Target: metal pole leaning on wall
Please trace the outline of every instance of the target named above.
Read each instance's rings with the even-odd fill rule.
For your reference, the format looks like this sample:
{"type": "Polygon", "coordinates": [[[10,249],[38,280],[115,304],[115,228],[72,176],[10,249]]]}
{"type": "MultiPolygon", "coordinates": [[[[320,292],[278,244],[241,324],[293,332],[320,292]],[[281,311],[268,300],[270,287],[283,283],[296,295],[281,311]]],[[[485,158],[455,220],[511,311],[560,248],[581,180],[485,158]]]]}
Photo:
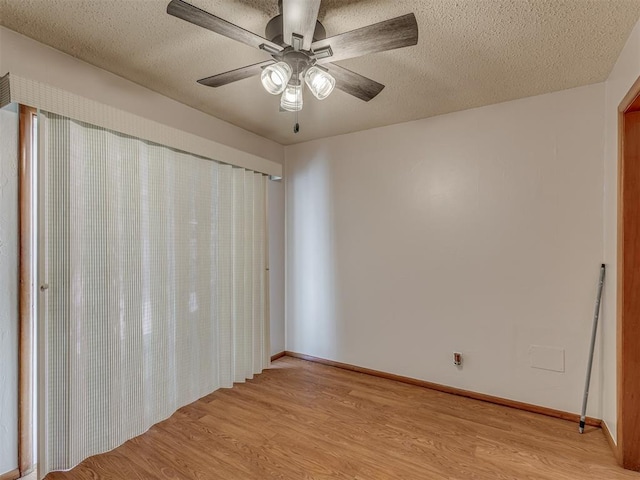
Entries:
{"type": "Polygon", "coordinates": [[[598,323],[602,292],[605,275],[605,264],[601,264],[599,278],[594,315],[590,348],[587,370],[584,394],[579,427],[579,431],[582,435],[584,431],[586,417],[586,413],[589,391],[590,382],[594,353],[598,323]]]}

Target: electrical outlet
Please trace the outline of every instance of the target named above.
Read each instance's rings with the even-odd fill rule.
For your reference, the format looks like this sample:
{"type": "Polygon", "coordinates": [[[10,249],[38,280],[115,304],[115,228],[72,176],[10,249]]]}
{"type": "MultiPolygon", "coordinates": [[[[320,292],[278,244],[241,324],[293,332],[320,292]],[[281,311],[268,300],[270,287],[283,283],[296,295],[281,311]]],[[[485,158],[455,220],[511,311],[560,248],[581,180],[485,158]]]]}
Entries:
{"type": "Polygon", "coordinates": [[[453,355],[453,362],[455,366],[461,367],[462,365],[462,353],[458,352],[454,352],[453,355]]]}

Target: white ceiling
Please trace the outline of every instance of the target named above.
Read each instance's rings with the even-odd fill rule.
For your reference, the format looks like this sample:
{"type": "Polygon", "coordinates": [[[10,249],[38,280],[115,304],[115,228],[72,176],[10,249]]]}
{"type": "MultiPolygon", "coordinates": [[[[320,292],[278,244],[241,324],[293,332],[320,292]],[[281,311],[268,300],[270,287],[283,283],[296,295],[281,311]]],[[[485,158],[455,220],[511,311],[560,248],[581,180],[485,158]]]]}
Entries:
{"type": "MultiPolygon", "coordinates": [[[[200,86],[195,80],[270,58],[267,54],[166,14],[167,0],[0,0],[0,24],[195,108],[283,144],[288,144],[412,120],[603,81],[608,75],[631,30],[640,16],[640,0],[323,0],[319,17],[330,36],[414,11],[419,25],[419,45],[344,61],[337,63],[386,85],[380,95],[367,104],[338,90],[322,103],[306,93],[300,118],[301,132],[293,134],[294,114],[279,112],[279,97],[266,94],[257,76],[218,88],[200,86]]],[[[268,20],[278,13],[277,0],[189,0],[193,4],[261,36],[268,20]]]]}

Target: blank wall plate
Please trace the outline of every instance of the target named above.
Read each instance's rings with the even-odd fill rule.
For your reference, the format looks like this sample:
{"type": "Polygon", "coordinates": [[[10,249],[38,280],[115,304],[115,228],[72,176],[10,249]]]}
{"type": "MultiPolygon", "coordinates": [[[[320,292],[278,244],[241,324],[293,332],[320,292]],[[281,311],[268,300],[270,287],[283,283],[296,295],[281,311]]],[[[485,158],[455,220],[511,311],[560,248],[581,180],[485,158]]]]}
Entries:
{"type": "Polygon", "coordinates": [[[548,346],[534,345],[530,345],[529,350],[530,364],[532,368],[540,369],[564,373],[565,369],[565,350],[561,348],[548,346]]]}

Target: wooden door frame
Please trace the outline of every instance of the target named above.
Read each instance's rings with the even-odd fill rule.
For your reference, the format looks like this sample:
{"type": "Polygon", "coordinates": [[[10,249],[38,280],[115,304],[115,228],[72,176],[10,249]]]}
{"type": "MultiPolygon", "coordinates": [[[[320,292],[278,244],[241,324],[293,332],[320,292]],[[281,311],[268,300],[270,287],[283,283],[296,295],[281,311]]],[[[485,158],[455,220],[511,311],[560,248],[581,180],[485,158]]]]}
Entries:
{"type": "Polygon", "coordinates": [[[640,418],[640,402],[636,401],[640,394],[640,344],[637,339],[640,334],[640,301],[638,294],[629,294],[640,287],[640,276],[636,272],[640,271],[640,252],[637,235],[640,230],[640,209],[638,205],[640,197],[640,162],[633,162],[626,150],[625,141],[625,120],[630,112],[640,112],[640,76],[620,104],[618,110],[619,153],[618,170],[618,213],[617,276],[617,454],[619,463],[625,468],[640,471],[640,429],[637,425],[640,418]]]}
{"type": "Polygon", "coordinates": [[[18,316],[19,320],[18,425],[18,470],[21,477],[33,471],[36,462],[33,456],[34,439],[33,434],[33,417],[34,397],[32,388],[36,369],[33,361],[34,335],[34,322],[32,306],[33,300],[32,292],[35,279],[32,273],[33,246],[32,239],[33,232],[31,227],[34,212],[37,207],[32,200],[32,185],[33,171],[32,154],[34,118],[37,114],[36,109],[23,105],[19,105],[19,146],[18,169],[18,214],[19,222],[18,235],[19,253],[18,257],[19,285],[18,316]]]}

